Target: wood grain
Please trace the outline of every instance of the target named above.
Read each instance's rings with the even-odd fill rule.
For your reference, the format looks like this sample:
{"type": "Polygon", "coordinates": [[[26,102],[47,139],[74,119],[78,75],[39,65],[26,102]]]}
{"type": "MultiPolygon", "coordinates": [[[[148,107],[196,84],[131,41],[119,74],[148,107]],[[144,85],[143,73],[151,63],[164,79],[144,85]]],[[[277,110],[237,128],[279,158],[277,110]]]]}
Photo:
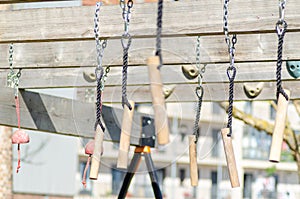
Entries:
{"type": "MultiPolygon", "coordinates": [[[[279,161],[280,163],[281,152],[283,140],[284,131],[286,124],[286,119],[288,104],[289,101],[285,99],[283,95],[280,92],[277,104],[277,110],[276,114],[274,130],[272,136],[272,141],[269,158],[269,161],[278,163],[279,161]]],[[[290,91],[286,89],[284,90],[288,97],[290,97],[290,91]]]]}
{"type": "Polygon", "coordinates": [[[158,143],[162,145],[169,143],[169,129],[168,118],[166,109],[165,100],[163,93],[163,88],[160,71],[158,68],[160,63],[160,60],[158,56],[148,57],[148,70],[150,85],[151,96],[153,108],[154,108],[155,122],[155,130],[157,135],[158,143]]]}
{"type": "Polygon", "coordinates": [[[194,135],[190,135],[189,138],[189,151],[190,169],[190,174],[191,186],[198,186],[198,174],[197,157],[197,144],[195,142],[195,137],[194,135]]]}
{"type": "Polygon", "coordinates": [[[97,180],[98,178],[99,170],[101,161],[101,157],[103,152],[103,147],[104,133],[101,128],[100,125],[97,125],[97,129],[96,127],[94,142],[95,141],[94,151],[92,155],[91,161],[91,165],[89,178],[93,180],[97,180]]]}
{"type": "Polygon", "coordinates": [[[127,169],[128,163],[128,154],[130,145],[130,141],[132,125],[134,112],[134,108],[135,104],[134,102],[130,100],[129,102],[132,108],[132,110],[128,110],[130,109],[126,106],[125,105],[123,114],[122,123],[122,127],[120,140],[119,147],[118,159],[117,164],[117,168],[120,168],[127,169]]]}
{"type": "Polygon", "coordinates": [[[231,137],[227,136],[230,130],[228,129],[230,128],[225,128],[221,130],[222,137],[225,154],[226,158],[228,171],[232,188],[235,188],[240,186],[238,174],[235,157],[232,142],[231,137]]]}
{"type": "MultiPolygon", "coordinates": [[[[94,7],[74,7],[72,8],[63,8],[24,10],[17,12],[13,12],[9,11],[0,13],[0,40],[3,42],[17,41],[66,40],[74,40],[93,39],[94,35],[93,30],[93,23],[94,7]],[[14,21],[18,23],[8,23],[14,21]]],[[[223,10],[223,6],[221,1],[216,1],[202,0],[204,1],[176,2],[166,2],[164,6],[163,29],[163,35],[174,36],[200,35],[223,34],[223,24],[222,20],[223,10]]],[[[230,13],[229,11],[230,27],[230,31],[237,33],[270,32],[274,32],[274,27],[278,17],[278,5],[271,1],[250,0],[230,4],[230,13]]],[[[156,32],[156,14],[156,4],[136,4],[132,10],[132,14],[130,30],[131,34],[135,37],[153,37],[156,32]]],[[[123,31],[122,19],[120,15],[120,8],[118,4],[114,6],[102,6],[100,16],[100,36],[108,38],[119,38],[123,31]]],[[[300,6],[297,0],[290,0],[288,3],[288,12],[286,12],[286,20],[289,24],[289,30],[294,31],[298,31],[300,26],[300,13],[299,15],[300,6]]]]}

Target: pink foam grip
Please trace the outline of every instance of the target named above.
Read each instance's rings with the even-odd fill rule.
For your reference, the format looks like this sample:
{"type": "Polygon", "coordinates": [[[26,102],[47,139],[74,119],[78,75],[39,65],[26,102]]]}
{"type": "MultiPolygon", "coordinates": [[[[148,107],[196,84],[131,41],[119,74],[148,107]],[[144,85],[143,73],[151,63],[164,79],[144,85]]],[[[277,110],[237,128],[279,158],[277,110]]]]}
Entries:
{"type": "Polygon", "coordinates": [[[95,143],[93,139],[92,141],[90,141],[86,144],[85,149],[85,154],[92,155],[94,150],[95,143]]]}
{"type": "Polygon", "coordinates": [[[30,141],[29,136],[24,130],[19,129],[17,130],[16,130],[12,136],[12,143],[15,144],[21,144],[28,143],[30,141]]]}

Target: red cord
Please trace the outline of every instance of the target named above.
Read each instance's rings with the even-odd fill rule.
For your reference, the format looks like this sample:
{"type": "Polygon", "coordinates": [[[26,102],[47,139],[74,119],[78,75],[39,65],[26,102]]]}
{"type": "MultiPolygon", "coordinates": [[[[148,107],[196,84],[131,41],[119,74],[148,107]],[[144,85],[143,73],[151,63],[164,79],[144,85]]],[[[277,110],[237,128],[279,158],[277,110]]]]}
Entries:
{"type": "Polygon", "coordinates": [[[85,189],[86,187],[86,174],[89,167],[91,155],[89,155],[87,162],[85,167],[83,176],[82,183],[85,189]]]}
{"type": "Polygon", "coordinates": [[[21,166],[20,163],[21,163],[20,158],[20,144],[18,144],[18,164],[17,168],[16,173],[18,173],[21,166]]]}
{"type": "Polygon", "coordinates": [[[16,111],[18,123],[18,127],[20,131],[20,111],[19,100],[18,96],[15,96],[15,99],[16,111]]]}

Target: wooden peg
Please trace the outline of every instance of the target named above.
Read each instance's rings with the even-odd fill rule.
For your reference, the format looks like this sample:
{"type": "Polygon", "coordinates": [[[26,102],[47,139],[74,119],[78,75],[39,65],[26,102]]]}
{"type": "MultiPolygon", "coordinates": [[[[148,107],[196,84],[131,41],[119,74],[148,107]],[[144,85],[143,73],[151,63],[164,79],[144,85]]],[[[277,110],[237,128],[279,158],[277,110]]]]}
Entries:
{"type": "Polygon", "coordinates": [[[155,121],[155,127],[159,144],[163,145],[169,143],[169,133],[168,118],[165,105],[165,100],[163,92],[163,87],[160,72],[158,68],[159,64],[160,64],[160,60],[158,56],[152,56],[154,57],[149,57],[147,61],[149,76],[151,93],[152,95],[152,101],[154,109],[155,121]]]}
{"type": "Polygon", "coordinates": [[[190,167],[190,172],[191,186],[198,186],[198,174],[197,157],[197,144],[195,142],[195,135],[190,135],[189,138],[189,149],[190,167]]]}
{"type": "Polygon", "coordinates": [[[228,136],[230,129],[228,128],[223,128],[221,131],[224,148],[227,164],[228,170],[232,188],[235,188],[240,186],[237,169],[235,157],[232,142],[231,137],[228,136]]]}
{"type": "Polygon", "coordinates": [[[130,146],[130,138],[132,126],[133,117],[134,113],[134,107],[135,103],[133,101],[129,101],[130,104],[132,108],[131,112],[130,110],[126,105],[124,108],[122,123],[121,138],[120,136],[119,152],[118,157],[117,168],[122,168],[126,169],[128,164],[128,154],[130,146]]]}
{"type": "MultiPolygon", "coordinates": [[[[270,151],[269,160],[270,162],[274,162],[278,163],[280,161],[281,151],[283,139],[284,132],[286,121],[286,117],[288,105],[288,102],[282,94],[280,92],[277,105],[277,109],[275,121],[274,129],[272,137],[272,142],[270,151]]],[[[288,90],[284,90],[288,97],[289,99],[290,95],[290,91],[288,90]]]]}
{"type": "Polygon", "coordinates": [[[100,125],[97,125],[96,132],[95,131],[95,136],[94,141],[95,139],[94,151],[92,157],[91,165],[90,174],[89,178],[93,180],[97,180],[99,171],[101,157],[103,149],[103,145],[104,133],[101,128],[100,125]]]}

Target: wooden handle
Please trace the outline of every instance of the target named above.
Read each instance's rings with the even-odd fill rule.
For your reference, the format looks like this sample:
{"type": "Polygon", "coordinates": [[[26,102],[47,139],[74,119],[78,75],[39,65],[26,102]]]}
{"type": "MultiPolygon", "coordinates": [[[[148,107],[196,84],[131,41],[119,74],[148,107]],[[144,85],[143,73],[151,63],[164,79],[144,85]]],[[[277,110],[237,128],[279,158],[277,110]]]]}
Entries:
{"type": "Polygon", "coordinates": [[[158,143],[159,144],[163,145],[169,143],[169,133],[168,118],[165,105],[165,99],[163,93],[163,87],[160,72],[157,67],[159,66],[160,62],[160,60],[158,56],[155,56],[148,58],[147,62],[149,74],[150,83],[150,87],[152,96],[152,101],[154,110],[155,120],[155,127],[157,135],[158,143]]]}
{"type": "Polygon", "coordinates": [[[94,137],[95,142],[94,151],[92,156],[91,165],[90,174],[89,178],[93,180],[97,180],[99,171],[101,157],[103,149],[103,145],[104,133],[101,128],[100,125],[97,125],[96,131],[95,134],[95,139],[94,137]]]}
{"type": "MultiPolygon", "coordinates": [[[[272,137],[272,142],[270,151],[269,160],[271,162],[279,162],[280,160],[282,144],[286,121],[286,117],[288,105],[288,102],[282,94],[280,92],[277,105],[277,111],[275,121],[274,129],[272,137]]],[[[288,90],[284,90],[288,97],[290,97],[290,91],[288,90]]]]}
{"type": "Polygon", "coordinates": [[[237,169],[234,152],[232,142],[231,137],[227,136],[230,131],[230,129],[229,128],[225,128],[221,130],[222,137],[225,153],[227,164],[228,170],[232,188],[238,187],[240,186],[237,169]]]}
{"type": "Polygon", "coordinates": [[[198,186],[198,174],[197,157],[197,144],[195,142],[195,137],[194,135],[190,135],[189,138],[189,149],[190,167],[190,172],[191,186],[198,186]]]}
{"type": "Polygon", "coordinates": [[[122,168],[126,169],[128,164],[128,153],[130,145],[130,138],[132,126],[133,117],[134,113],[134,107],[135,103],[133,101],[129,101],[130,104],[132,108],[131,112],[130,110],[126,105],[124,108],[122,123],[122,127],[120,140],[119,149],[118,159],[117,166],[118,168],[122,168]]]}

